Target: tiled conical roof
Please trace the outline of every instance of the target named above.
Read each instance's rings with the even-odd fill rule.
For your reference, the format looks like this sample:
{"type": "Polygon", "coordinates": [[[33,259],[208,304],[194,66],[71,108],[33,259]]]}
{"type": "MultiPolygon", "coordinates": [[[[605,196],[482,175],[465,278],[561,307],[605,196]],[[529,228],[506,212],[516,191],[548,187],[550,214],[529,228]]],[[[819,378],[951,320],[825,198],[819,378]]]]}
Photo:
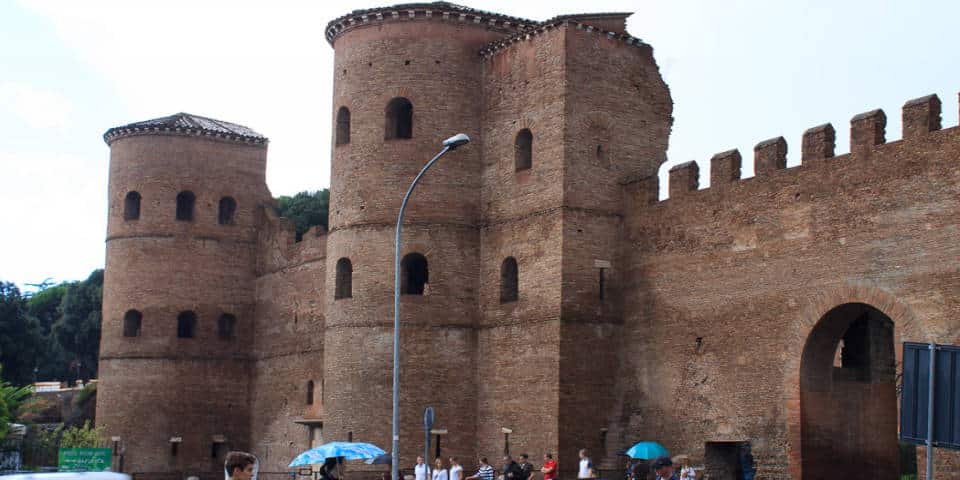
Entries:
{"type": "Polygon", "coordinates": [[[173,115],[134,123],[109,129],[104,135],[105,142],[109,144],[116,138],[131,135],[139,135],[156,133],[163,134],[180,134],[185,135],[208,136],[245,143],[267,143],[268,139],[259,133],[247,127],[241,125],[192,114],[182,112],[173,115]]]}

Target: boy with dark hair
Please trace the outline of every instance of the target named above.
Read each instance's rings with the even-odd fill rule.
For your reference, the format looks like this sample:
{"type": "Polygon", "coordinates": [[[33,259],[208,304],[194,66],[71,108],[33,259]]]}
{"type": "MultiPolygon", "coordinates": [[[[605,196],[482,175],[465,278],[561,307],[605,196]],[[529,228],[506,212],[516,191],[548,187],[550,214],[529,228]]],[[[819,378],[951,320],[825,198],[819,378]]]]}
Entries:
{"type": "Polygon", "coordinates": [[[251,454],[245,452],[233,451],[227,453],[225,460],[225,470],[230,480],[252,480],[254,473],[254,469],[257,459],[251,454]]]}
{"type": "Polygon", "coordinates": [[[520,467],[520,480],[530,480],[533,473],[533,465],[529,463],[529,459],[528,454],[524,453],[520,455],[519,469],[520,467]]]}
{"type": "Polygon", "coordinates": [[[671,458],[666,456],[662,456],[654,460],[653,467],[656,476],[656,480],[678,480],[673,471],[673,464],[671,458]]]}

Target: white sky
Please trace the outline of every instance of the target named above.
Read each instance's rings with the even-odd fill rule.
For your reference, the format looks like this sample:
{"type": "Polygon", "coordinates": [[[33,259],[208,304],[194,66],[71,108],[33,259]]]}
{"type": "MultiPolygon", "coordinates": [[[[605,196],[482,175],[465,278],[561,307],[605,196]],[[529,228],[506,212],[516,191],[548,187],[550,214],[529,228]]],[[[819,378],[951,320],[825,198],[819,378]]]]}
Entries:
{"type": "MultiPolygon", "coordinates": [[[[163,2],[46,0],[5,0],[0,3],[0,201],[3,207],[0,241],[0,279],[18,283],[85,278],[93,268],[103,267],[108,149],[99,136],[109,127],[185,111],[247,125],[271,138],[267,179],[274,196],[329,186],[332,51],[322,35],[326,22],[352,10],[400,2],[350,1],[336,2],[169,0],[163,2]]],[[[692,159],[700,161],[703,188],[711,154],[732,148],[742,150],[745,175],[752,175],[752,146],[760,140],[782,135],[788,139],[790,166],[798,163],[801,132],[811,126],[832,121],[838,132],[838,154],[847,151],[849,118],[861,112],[883,107],[888,116],[888,141],[900,138],[900,106],[908,99],[936,92],[944,102],[944,127],[957,125],[957,92],[960,88],[960,55],[954,34],[960,13],[959,1],[819,0],[786,2],[766,0],[503,1],[472,2],[474,8],[541,20],[560,14],[590,11],[633,11],[628,31],[651,44],[673,96],[675,123],[666,167],[692,159]]]]}

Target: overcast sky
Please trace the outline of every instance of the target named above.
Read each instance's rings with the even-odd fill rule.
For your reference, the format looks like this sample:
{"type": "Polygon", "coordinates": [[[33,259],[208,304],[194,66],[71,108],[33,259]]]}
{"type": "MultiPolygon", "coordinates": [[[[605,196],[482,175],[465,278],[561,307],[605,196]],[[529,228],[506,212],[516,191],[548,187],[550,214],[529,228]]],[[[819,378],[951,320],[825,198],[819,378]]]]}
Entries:
{"type": "MultiPolygon", "coordinates": [[[[47,0],[4,0],[0,2],[0,201],[3,207],[0,241],[0,279],[22,284],[43,281],[81,279],[104,264],[108,151],[100,136],[110,127],[185,111],[247,125],[271,138],[267,179],[274,196],[329,186],[332,51],[322,33],[327,21],[355,9],[395,3],[367,1],[323,2],[168,0],[162,2],[47,0]]],[[[815,0],[810,2],[757,0],[680,0],[504,1],[476,1],[471,7],[540,20],[560,14],[590,11],[633,11],[628,32],[650,43],[675,101],[675,122],[666,167],[689,160],[700,160],[701,176],[707,178],[711,154],[738,147],[744,155],[744,175],[752,175],[752,145],[782,134],[789,143],[789,165],[797,164],[802,130],[830,121],[838,130],[838,154],[847,151],[849,118],[858,113],[882,107],[889,117],[887,140],[900,139],[900,106],[908,99],[936,92],[944,102],[944,127],[957,125],[957,93],[960,88],[960,57],[956,37],[960,1],[815,0]]]]}

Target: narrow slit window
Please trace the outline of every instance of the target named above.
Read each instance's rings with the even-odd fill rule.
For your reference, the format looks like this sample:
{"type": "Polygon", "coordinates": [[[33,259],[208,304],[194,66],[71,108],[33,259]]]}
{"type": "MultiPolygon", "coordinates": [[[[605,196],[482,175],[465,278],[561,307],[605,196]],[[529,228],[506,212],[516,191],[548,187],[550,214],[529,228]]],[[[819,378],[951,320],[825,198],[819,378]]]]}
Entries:
{"type": "Polygon", "coordinates": [[[306,405],[313,405],[314,401],[314,389],[315,385],[312,380],[307,382],[307,386],[306,405]]]}
{"type": "Polygon", "coordinates": [[[350,119],[351,115],[349,109],[341,106],[337,113],[336,124],[335,144],[339,145],[350,144],[350,119]]]}
{"type": "Polygon", "coordinates": [[[532,168],[532,145],[533,139],[532,132],[528,129],[522,129],[517,135],[515,141],[515,170],[518,171],[527,170],[532,168]]]}
{"type": "Polygon", "coordinates": [[[599,277],[598,281],[599,293],[599,300],[604,302],[606,294],[606,278],[605,274],[606,268],[599,268],[599,277]]]}
{"type": "Polygon", "coordinates": [[[337,261],[336,269],[335,288],[335,299],[352,298],[352,262],[347,258],[342,258],[337,261]]]}
{"type": "Polygon", "coordinates": [[[508,303],[518,301],[518,265],[516,261],[513,257],[507,257],[503,262],[501,268],[500,303],[508,303]]]}

